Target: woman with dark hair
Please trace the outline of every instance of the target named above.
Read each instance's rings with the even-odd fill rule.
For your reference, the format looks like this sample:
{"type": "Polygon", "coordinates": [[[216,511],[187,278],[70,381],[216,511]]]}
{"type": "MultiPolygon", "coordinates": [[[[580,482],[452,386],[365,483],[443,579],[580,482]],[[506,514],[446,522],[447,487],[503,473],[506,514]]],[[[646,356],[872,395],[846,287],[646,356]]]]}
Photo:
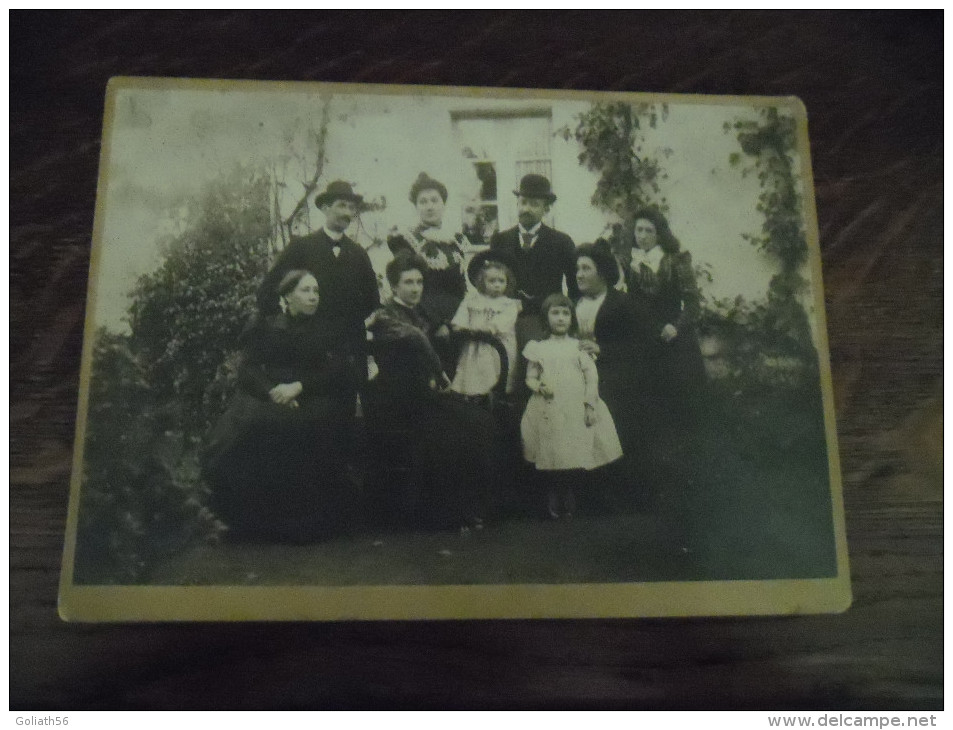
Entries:
{"type": "MultiPolygon", "coordinates": [[[[626,294],[614,287],[619,277],[619,268],[608,242],[598,241],[591,244],[581,244],[576,251],[577,273],[576,279],[580,293],[575,309],[580,347],[595,358],[599,379],[599,394],[605,402],[616,425],[624,454],[623,460],[610,468],[614,474],[604,476],[605,485],[623,483],[622,491],[638,498],[636,482],[644,481],[640,471],[645,450],[644,437],[650,428],[639,402],[640,394],[647,392],[645,380],[647,371],[641,343],[644,337],[644,326],[626,294]]],[[[617,491],[608,500],[617,504],[619,495],[617,491]]]]}
{"type": "Polygon", "coordinates": [[[648,330],[646,344],[652,357],[655,380],[680,411],[690,409],[691,401],[698,396],[706,375],[695,327],[700,311],[700,296],[690,252],[682,250],[664,215],[655,208],[642,208],[633,217],[633,249],[627,277],[628,291],[636,308],[645,313],[648,330]]]}
{"type": "Polygon", "coordinates": [[[393,295],[369,320],[370,346],[380,372],[370,383],[366,393],[367,421],[371,439],[384,471],[392,469],[400,478],[385,474],[373,480],[369,488],[374,500],[368,509],[378,512],[378,524],[408,524],[419,527],[442,529],[452,527],[479,527],[500,476],[494,452],[497,431],[491,413],[443,390],[449,383],[433,345],[433,320],[421,302],[425,293],[425,261],[417,255],[400,252],[386,268],[393,295]]]}
{"type": "Polygon", "coordinates": [[[636,383],[632,374],[638,371],[636,359],[639,355],[638,342],[641,330],[627,296],[615,288],[619,273],[616,261],[608,245],[601,241],[593,244],[581,244],[576,251],[577,272],[576,279],[580,292],[575,310],[582,347],[596,358],[600,379],[600,392],[616,418],[625,407],[625,393],[636,383]]]}
{"type": "Polygon", "coordinates": [[[350,375],[339,349],[346,346],[346,334],[320,314],[318,285],[313,275],[303,270],[291,270],[283,276],[277,288],[286,308],[283,313],[254,320],[241,338],[242,358],[238,374],[238,393],[210,435],[202,471],[211,488],[213,509],[229,527],[231,535],[278,541],[304,542],[326,536],[344,526],[350,505],[346,495],[346,435],[348,402],[338,397],[350,375]]]}
{"type": "Polygon", "coordinates": [[[447,232],[442,226],[448,194],[446,186],[422,171],[411,186],[409,200],[416,208],[419,220],[418,224],[408,230],[393,229],[386,242],[395,256],[401,251],[407,251],[421,256],[426,261],[424,306],[437,318],[437,328],[448,326],[467,290],[463,265],[466,250],[471,246],[463,234],[447,232]]]}

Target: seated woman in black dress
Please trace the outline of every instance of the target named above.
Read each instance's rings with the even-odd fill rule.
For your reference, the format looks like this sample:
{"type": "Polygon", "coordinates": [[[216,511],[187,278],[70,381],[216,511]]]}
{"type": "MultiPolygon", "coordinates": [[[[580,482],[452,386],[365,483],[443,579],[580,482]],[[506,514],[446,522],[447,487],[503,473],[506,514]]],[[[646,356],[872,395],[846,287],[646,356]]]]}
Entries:
{"type": "Polygon", "coordinates": [[[487,507],[488,499],[498,482],[498,466],[492,452],[496,433],[494,420],[487,411],[442,390],[450,385],[431,341],[435,323],[432,314],[421,304],[426,263],[418,256],[403,252],[387,265],[387,274],[394,296],[369,319],[370,346],[380,373],[368,385],[365,401],[369,434],[375,453],[384,453],[395,462],[376,486],[372,506],[385,512],[382,521],[434,528],[470,527],[479,525],[487,507]]]}
{"type": "Polygon", "coordinates": [[[309,541],[335,533],[345,522],[349,505],[345,475],[347,405],[333,397],[348,376],[338,350],[346,340],[335,325],[320,315],[318,284],[309,272],[295,269],[284,276],[277,290],[286,304],[286,312],[253,321],[242,337],[243,356],[239,371],[239,389],[231,405],[211,433],[203,470],[212,491],[212,508],[230,529],[230,535],[278,541],[309,541]]]}

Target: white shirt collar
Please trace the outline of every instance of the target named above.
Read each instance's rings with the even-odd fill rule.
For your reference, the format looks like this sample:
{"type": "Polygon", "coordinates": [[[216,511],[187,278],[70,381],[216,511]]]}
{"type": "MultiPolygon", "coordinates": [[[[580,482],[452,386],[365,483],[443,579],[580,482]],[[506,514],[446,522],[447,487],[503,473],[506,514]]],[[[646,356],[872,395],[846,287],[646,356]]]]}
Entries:
{"type": "Polygon", "coordinates": [[[538,234],[542,224],[540,220],[534,227],[530,229],[525,229],[520,223],[518,226],[519,232],[521,236],[529,235],[535,238],[538,234]]]}
{"type": "Polygon", "coordinates": [[[333,241],[338,242],[343,238],[344,234],[343,232],[332,231],[325,226],[323,229],[326,235],[333,241]]]}
{"type": "Polygon", "coordinates": [[[647,252],[638,247],[633,247],[632,252],[632,261],[639,265],[644,264],[657,274],[661,260],[664,256],[664,252],[660,245],[656,245],[647,252]]]}

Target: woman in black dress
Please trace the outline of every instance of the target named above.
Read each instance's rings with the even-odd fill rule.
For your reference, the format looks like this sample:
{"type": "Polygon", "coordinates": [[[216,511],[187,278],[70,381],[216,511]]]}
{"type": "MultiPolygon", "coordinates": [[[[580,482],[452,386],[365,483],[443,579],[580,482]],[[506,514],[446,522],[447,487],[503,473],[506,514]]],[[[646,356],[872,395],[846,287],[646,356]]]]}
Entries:
{"type": "Polygon", "coordinates": [[[388,264],[387,274],[394,296],[372,316],[367,330],[372,334],[371,348],[380,372],[369,384],[366,394],[368,428],[375,452],[394,463],[381,465],[390,472],[377,487],[379,493],[371,506],[386,511],[380,522],[441,529],[454,527],[469,528],[480,526],[500,480],[495,421],[488,411],[443,390],[449,383],[432,342],[434,324],[421,304],[426,264],[419,256],[403,253],[388,264]]]}
{"type": "Polygon", "coordinates": [[[646,491],[644,468],[646,453],[646,440],[653,427],[645,412],[642,396],[651,391],[646,386],[648,375],[642,344],[645,336],[645,325],[626,294],[615,287],[619,277],[619,267],[607,242],[599,241],[592,244],[581,244],[576,251],[577,276],[576,281],[580,292],[575,311],[581,348],[594,356],[599,377],[599,394],[606,404],[616,426],[623,451],[623,460],[605,468],[603,475],[593,472],[597,488],[601,483],[604,501],[616,506],[632,500],[640,501],[646,491]]]}
{"type": "Polygon", "coordinates": [[[628,291],[635,307],[645,315],[647,328],[646,346],[651,357],[653,376],[657,389],[667,402],[665,408],[674,418],[691,420],[704,393],[706,374],[695,326],[700,313],[700,296],[690,252],[682,250],[664,215],[654,208],[642,208],[633,217],[633,244],[627,277],[628,291]]]}
{"type": "Polygon", "coordinates": [[[347,522],[350,507],[346,484],[346,432],[349,404],[335,395],[349,376],[340,349],[346,346],[346,338],[320,313],[318,286],[314,277],[304,270],[289,271],[277,287],[287,311],[254,321],[242,336],[243,357],[239,370],[239,390],[230,406],[210,435],[203,473],[211,487],[213,508],[235,537],[297,542],[313,540],[332,534],[347,522]]]}
{"type": "Polygon", "coordinates": [[[706,465],[697,463],[699,429],[708,410],[707,377],[695,326],[700,313],[700,295],[690,253],[681,248],[664,215],[655,208],[642,208],[633,216],[631,257],[627,269],[627,288],[634,307],[642,316],[645,326],[642,348],[646,356],[646,373],[648,378],[635,399],[651,428],[643,439],[649,455],[642,462],[653,499],[661,504],[671,523],[670,531],[673,541],[686,543],[685,531],[700,497],[698,477],[706,473],[706,465]]]}

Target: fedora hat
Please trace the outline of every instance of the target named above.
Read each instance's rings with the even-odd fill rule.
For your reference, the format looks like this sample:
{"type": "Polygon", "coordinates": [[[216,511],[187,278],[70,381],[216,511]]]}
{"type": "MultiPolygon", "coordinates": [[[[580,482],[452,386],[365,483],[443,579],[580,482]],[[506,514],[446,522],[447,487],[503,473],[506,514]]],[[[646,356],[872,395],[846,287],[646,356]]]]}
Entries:
{"type": "Polygon", "coordinates": [[[551,204],[556,201],[556,195],[553,194],[550,181],[545,176],[537,174],[527,174],[521,179],[519,189],[513,191],[514,195],[545,200],[551,204]]]}
{"type": "Polygon", "coordinates": [[[344,199],[359,204],[363,202],[363,196],[354,193],[351,184],[345,181],[338,180],[330,183],[324,192],[315,197],[315,205],[319,208],[338,199],[344,199]]]}

